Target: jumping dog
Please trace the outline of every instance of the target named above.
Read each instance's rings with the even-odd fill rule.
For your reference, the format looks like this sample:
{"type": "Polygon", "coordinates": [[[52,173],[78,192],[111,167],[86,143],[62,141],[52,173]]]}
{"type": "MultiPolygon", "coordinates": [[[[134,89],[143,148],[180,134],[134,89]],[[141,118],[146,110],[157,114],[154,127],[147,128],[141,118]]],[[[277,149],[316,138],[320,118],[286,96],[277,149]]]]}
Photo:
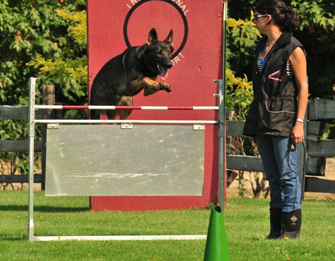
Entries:
{"type": "MultiPolygon", "coordinates": [[[[171,93],[171,86],[164,82],[167,76],[168,71],[172,66],[171,56],[173,51],[173,31],[171,30],[164,41],[159,41],[156,30],[152,28],[149,33],[147,43],[141,46],[133,47],[128,48],[121,54],[113,58],[106,63],[98,73],[95,78],[92,85],[90,103],[92,105],[105,105],[132,106],[133,102],[132,97],[144,89],[144,96],[150,95],[160,90],[164,90],[171,93]],[[160,82],[155,81],[159,75],[162,81],[160,82]]],[[[105,111],[99,110],[91,110],[90,115],[91,119],[100,119],[100,113],[107,114],[109,119],[115,119],[116,115],[120,115],[120,119],[126,119],[132,111],[130,110],[122,110],[118,111],[112,110],[105,111]]]]}

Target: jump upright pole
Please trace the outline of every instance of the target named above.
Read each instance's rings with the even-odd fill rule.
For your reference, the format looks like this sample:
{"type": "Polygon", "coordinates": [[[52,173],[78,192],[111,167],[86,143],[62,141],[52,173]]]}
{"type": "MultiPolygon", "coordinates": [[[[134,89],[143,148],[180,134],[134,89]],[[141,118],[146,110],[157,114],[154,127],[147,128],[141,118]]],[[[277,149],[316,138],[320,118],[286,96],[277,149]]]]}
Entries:
{"type": "Polygon", "coordinates": [[[225,116],[226,112],[225,107],[225,97],[226,75],[226,42],[227,20],[227,14],[228,2],[224,0],[223,7],[223,40],[222,38],[223,45],[222,49],[223,63],[223,67],[222,78],[224,79],[214,81],[218,83],[218,95],[217,93],[219,108],[219,128],[218,132],[219,138],[219,175],[218,173],[219,179],[218,185],[219,187],[219,204],[223,212],[224,210],[225,194],[226,186],[225,188],[226,166],[226,120],[225,116]]]}
{"type": "Polygon", "coordinates": [[[29,86],[30,90],[29,99],[30,100],[29,107],[29,196],[28,200],[29,204],[29,210],[28,219],[29,217],[28,226],[28,239],[29,241],[33,241],[34,237],[34,221],[33,217],[34,207],[34,153],[35,126],[35,108],[34,110],[35,102],[35,91],[37,78],[30,78],[29,81],[29,86]]]}

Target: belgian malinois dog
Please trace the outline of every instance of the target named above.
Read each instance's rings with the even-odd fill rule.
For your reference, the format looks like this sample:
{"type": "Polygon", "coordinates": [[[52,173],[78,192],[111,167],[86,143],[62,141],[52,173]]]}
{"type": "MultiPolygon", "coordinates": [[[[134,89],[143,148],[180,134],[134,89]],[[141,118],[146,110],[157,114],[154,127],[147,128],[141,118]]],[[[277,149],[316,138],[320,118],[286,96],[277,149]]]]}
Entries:
{"type": "MultiPolygon", "coordinates": [[[[144,89],[144,96],[150,95],[160,90],[164,90],[171,93],[171,86],[163,81],[167,78],[167,72],[172,66],[171,55],[173,51],[173,33],[172,29],[164,41],[159,41],[156,30],[152,28],[149,33],[147,43],[141,46],[133,47],[128,48],[121,54],[113,58],[106,63],[95,77],[91,90],[91,94],[90,105],[97,105],[132,106],[133,102],[132,97],[144,89]],[[161,78],[161,82],[156,81],[159,74],[161,78]]],[[[99,110],[91,110],[90,115],[92,119],[100,119],[100,113],[107,114],[109,119],[115,119],[116,115],[120,115],[120,119],[126,119],[130,114],[132,110],[122,110],[118,111],[112,110],[105,111],[99,110]]]]}

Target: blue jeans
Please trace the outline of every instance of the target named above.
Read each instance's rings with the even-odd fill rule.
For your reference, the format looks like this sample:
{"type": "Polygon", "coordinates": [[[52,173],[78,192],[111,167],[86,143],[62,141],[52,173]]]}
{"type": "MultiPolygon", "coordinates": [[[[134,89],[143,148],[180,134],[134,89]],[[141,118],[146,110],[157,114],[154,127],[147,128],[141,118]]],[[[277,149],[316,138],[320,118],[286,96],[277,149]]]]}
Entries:
{"type": "Polygon", "coordinates": [[[264,135],[256,135],[256,141],[259,153],[260,153],[266,178],[269,182],[270,188],[270,209],[282,209],[283,212],[290,212],[296,210],[301,209],[301,185],[299,179],[297,167],[297,149],[291,150],[291,139],[287,137],[264,135]]]}

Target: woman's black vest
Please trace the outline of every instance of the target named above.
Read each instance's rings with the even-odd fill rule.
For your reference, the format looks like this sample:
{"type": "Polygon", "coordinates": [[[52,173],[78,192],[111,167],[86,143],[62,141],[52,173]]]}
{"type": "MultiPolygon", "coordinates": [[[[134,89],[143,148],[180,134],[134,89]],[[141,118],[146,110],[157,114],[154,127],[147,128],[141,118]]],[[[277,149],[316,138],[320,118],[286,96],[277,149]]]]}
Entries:
{"type": "Polygon", "coordinates": [[[300,47],[304,50],[302,44],[288,32],[283,32],[282,34],[268,54],[262,72],[259,72],[257,65],[257,60],[267,41],[267,37],[263,37],[260,41],[256,49],[255,59],[253,73],[253,83],[254,99],[250,106],[245,125],[242,133],[247,136],[264,135],[273,135],[289,137],[296,120],[298,88],[293,74],[288,76],[287,69],[288,60],[295,48],[300,47]]]}

